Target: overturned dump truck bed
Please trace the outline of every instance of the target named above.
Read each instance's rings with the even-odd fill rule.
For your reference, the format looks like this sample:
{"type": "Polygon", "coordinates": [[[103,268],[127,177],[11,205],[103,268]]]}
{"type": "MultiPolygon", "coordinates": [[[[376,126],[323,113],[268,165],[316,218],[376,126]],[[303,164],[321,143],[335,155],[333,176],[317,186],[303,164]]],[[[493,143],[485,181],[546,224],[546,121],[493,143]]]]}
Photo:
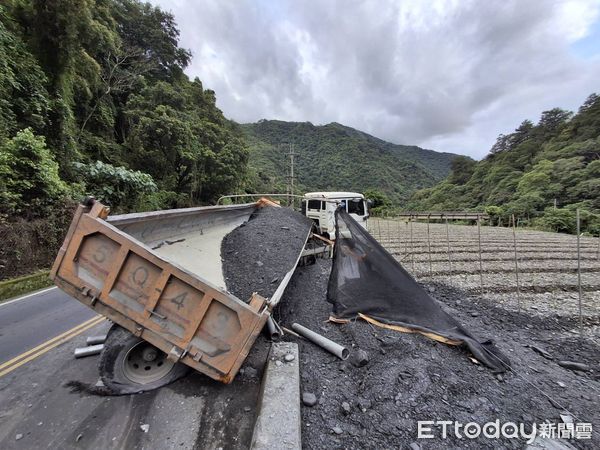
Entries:
{"type": "MultiPolygon", "coordinates": [[[[256,203],[237,205],[193,208],[108,216],[108,208],[92,200],[79,207],[51,271],[51,277],[58,286],[78,300],[166,353],[170,360],[181,362],[217,380],[227,383],[232,381],[269,316],[272,303],[255,293],[246,303],[226,291],[221,266],[220,247],[223,237],[248,219],[255,210],[271,202],[264,199],[256,203]]],[[[290,277],[285,277],[277,291],[282,291],[290,277]]],[[[290,262],[290,276],[297,264],[297,260],[290,262]]]]}

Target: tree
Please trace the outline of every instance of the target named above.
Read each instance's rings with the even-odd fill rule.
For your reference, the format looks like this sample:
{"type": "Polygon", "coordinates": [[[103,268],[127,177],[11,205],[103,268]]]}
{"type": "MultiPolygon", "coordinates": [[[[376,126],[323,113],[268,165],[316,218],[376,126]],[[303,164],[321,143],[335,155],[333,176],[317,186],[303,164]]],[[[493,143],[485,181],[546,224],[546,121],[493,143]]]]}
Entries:
{"type": "Polygon", "coordinates": [[[587,98],[579,109],[577,114],[585,114],[589,112],[591,110],[597,108],[600,104],[600,97],[595,93],[591,93],[587,98]]]}
{"type": "Polygon", "coordinates": [[[59,178],[59,166],[46,146],[45,139],[34,134],[31,129],[26,129],[17,133],[17,135],[0,146],[0,198],[0,212],[10,215],[19,214],[29,217],[37,217],[42,216],[50,210],[52,206],[67,196],[69,192],[69,186],[59,178]]]}
{"type": "Polygon", "coordinates": [[[508,135],[500,134],[495,143],[490,150],[490,154],[493,155],[512,150],[516,147],[524,142],[531,137],[535,127],[530,120],[525,120],[514,130],[516,131],[508,135]]]}
{"type": "Polygon", "coordinates": [[[16,23],[10,19],[5,7],[0,6],[0,54],[4,56],[0,60],[0,142],[12,136],[20,129],[30,127],[38,133],[43,132],[47,118],[47,112],[49,104],[48,93],[46,89],[47,79],[33,55],[28,51],[24,42],[14,31],[17,27],[16,23]]]}
{"type": "Polygon", "coordinates": [[[529,120],[524,120],[515,130],[515,132],[510,135],[510,143],[511,149],[521,144],[526,140],[531,137],[534,127],[533,122],[529,120]]]}
{"type": "Polygon", "coordinates": [[[146,65],[150,68],[149,72],[155,79],[164,80],[179,76],[183,70],[189,63],[191,59],[190,51],[178,47],[179,32],[173,15],[147,3],[143,3],[133,0],[114,0],[115,8],[115,15],[120,27],[120,34],[126,46],[132,49],[139,49],[146,58],[146,65]]]}
{"type": "Polygon", "coordinates": [[[546,208],[543,215],[539,220],[538,223],[545,229],[556,232],[573,233],[576,229],[576,218],[574,212],[566,209],[556,208],[546,208]]]}
{"type": "Polygon", "coordinates": [[[372,207],[374,208],[383,207],[388,207],[391,203],[387,195],[380,190],[373,188],[365,190],[363,194],[365,198],[372,201],[372,207]]]}
{"type": "MultiPolygon", "coordinates": [[[[88,123],[104,100],[111,95],[118,95],[133,92],[136,88],[142,84],[142,77],[149,69],[146,61],[143,57],[141,49],[132,48],[118,47],[115,52],[109,52],[104,58],[97,94],[93,97],[88,110],[84,115],[80,127],[80,135],[84,132],[88,123]]],[[[114,122],[109,125],[114,126],[114,122]]]]}
{"type": "Polygon", "coordinates": [[[561,129],[573,115],[572,112],[559,108],[555,108],[543,112],[537,126],[541,130],[543,139],[555,136],[559,133],[561,129]]]}
{"type": "Polygon", "coordinates": [[[505,212],[502,207],[497,206],[493,205],[489,205],[491,206],[486,206],[484,210],[487,215],[488,213],[488,215],[490,219],[490,225],[494,224],[498,225],[502,222],[501,221],[505,214],[505,212]]]}
{"type": "Polygon", "coordinates": [[[453,184],[462,185],[466,184],[469,180],[473,174],[476,165],[476,161],[466,156],[456,156],[451,162],[451,173],[449,177],[449,182],[453,184]]]}
{"type": "Polygon", "coordinates": [[[190,52],[178,46],[179,34],[173,15],[147,3],[136,0],[65,0],[43,1],[11,0],[0,5],[0,145],[2,149],[1,184],[3,204],[0,208],[13,214],[28,214],[28,207],[37,204],[29,193],[35,191],[50,204],[62,191],[66,196],[79,179],[99,197],[123,211],[142,207],[168,207],[210,202],[224,192],[241,187],[244,182],[248,156],[247,146],[238,127],[226,119],[216,105],[215,92],[204,89],[200,80],[189,80],[183,71],[190,61],[190,52]],[[35,171],[29,173],[31,180],[16,169],[24,169],[26,158],[15,150],[30,148],[30,165],[47,168],[47,181],[35,171]],[[16,134],[29,126],[28,132],[16,134]]]}
{"type": "Polygon", "coordinates": [[[408,203],[412,208],[425,209],[444,206],[451,209],[463,207],[478,208],[501,207],[504,213],[533,218],[540,227],[562,231],[573,231],[572,226],[563,223],[572,210],[580,208],[583,216],[589,214],[590,220],[582,221],[582,230],[594,233],[600,206],[600,97],[592,93],[575,115],[561,108],[555,108],[542,113],[539,122],[535,125],[530,121],[524,121],[510,135],[500,135],[492,148],[490,155],[473,166],[471,175],[460,191],[455,190],[456,184],[467,178],[456,177],[462,171],[457,168],[448,179],[429,189],[416,192],[408,203]],[[545,209],[555,201],[564,211],[555,212],[545,209]]]}
{"type": "Polygon", "coordinates": [[[204,91],[199,81],[190,82],[182,78],[174,85],[162,81],[154,84],[131,98],[126,109],[129,120],[130,134],[126,144],[131,151],[129,161],[132,167],[150,174],[164,190],[189,193],[190,202],[215,200],[218,196],[236,187],[244,177],[248,157],[246,145],[241,138],[239,130],[225,119],[215,105],[212,91],[204,91]]]}
{"type": "Polygon", "coordinates": [[[510,135],[508,135],[500,134],[497,138],[495,143],[493,145],[490,150],[490,155],[494,155],[499,153],[504,152],[510,149],[510,135]]]}

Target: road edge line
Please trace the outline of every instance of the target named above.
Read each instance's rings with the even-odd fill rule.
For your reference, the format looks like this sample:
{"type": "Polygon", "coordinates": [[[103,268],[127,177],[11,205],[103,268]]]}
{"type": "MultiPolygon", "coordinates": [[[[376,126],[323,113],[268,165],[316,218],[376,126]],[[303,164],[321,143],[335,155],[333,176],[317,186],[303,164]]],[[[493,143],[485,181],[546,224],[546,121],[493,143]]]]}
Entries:
{"type": "Polygon", "coordinates": [[[8,300],[0,302],[0,308],[9,304],[17,302],[32,297],[36,295],[42,294],[58,288],[57,286],[51,286],[53,287],[46,288],[26,294],[23,296],[8,300]]]}

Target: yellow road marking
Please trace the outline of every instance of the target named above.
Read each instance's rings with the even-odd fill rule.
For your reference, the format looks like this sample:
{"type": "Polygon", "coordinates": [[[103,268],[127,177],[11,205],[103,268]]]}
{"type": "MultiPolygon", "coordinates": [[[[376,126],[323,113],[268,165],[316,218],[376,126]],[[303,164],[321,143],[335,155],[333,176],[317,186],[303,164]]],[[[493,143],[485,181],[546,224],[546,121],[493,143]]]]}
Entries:
{"type": "Polygon", "coordinates": [[[72,333],[78,329],[98,320],[98,315],[78,325],[43,343],[31,349],[0,365],[0,370],[4,369],[4,368],[29,355],[66,336],[72,333]]]}
{"type": "Polygon", "coordinates": [[[61,344],[104,321],[105,317],[95,317],[48,341],[4,363],[0,367],[0,378],[26,363],[38,357],[61,344]]]}

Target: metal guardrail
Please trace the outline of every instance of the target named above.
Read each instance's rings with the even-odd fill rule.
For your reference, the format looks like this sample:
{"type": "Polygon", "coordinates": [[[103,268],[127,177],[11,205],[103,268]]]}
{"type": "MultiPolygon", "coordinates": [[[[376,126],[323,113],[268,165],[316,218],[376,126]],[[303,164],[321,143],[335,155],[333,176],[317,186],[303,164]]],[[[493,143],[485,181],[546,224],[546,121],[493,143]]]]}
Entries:
{"type": "Polygon", "coordinates": [[[442,220],[446,219],[453,220],[474,220],[489,219],[489,215],[486,213],[453,211],[421,211],[419,212],[407,211],[396,214],[396,217],[400,217],[412,219],[421,219],[442,220]]]}
{"type": "Polygon", "coordinates": [[[289,194],[282,194],[262,193],[257,194],[238,194],[221,196],[217,201],[216,205],[220,205],[222,200],[226,199],[245,198],[275,197],[279,197],[290,198],[290,197],[297,198],[305,198],[301,195],[289,194]]]}

